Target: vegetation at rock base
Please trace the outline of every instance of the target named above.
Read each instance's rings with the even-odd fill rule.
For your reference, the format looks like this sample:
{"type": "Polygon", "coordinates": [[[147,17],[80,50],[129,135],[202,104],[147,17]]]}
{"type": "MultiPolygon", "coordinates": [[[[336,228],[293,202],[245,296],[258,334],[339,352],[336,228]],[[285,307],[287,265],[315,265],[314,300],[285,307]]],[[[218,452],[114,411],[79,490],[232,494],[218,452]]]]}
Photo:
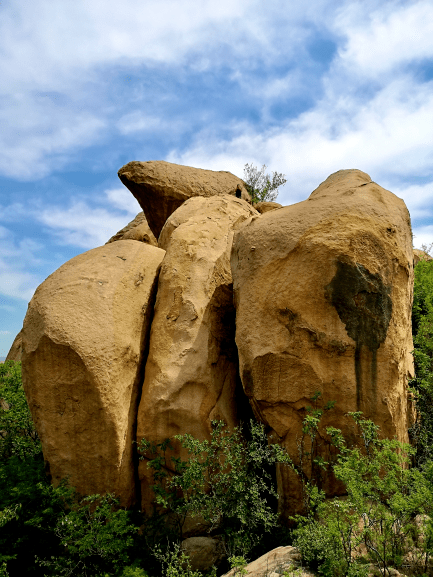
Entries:
{"type": "Polygon", "coordinates": [[[359,413],[351,413],[353,432],[348,441],[337,428],[322,428],[322,415],[333,408],[333,403],[323,403],[319,392],[312,398],[312,407],[307,407],[297,456],[289,456],[277,445],[268,444],[264,428],[256,423],[229,432],[222,422],[215,422],[211,440],[199,441],[190,435],[182,435],[157,445],[144,442],[139,446],[155,476],[155,514],[146,518],[137,510],[125,511],[113,495],[79,497],[65,481],[56,487],[50,485],[46,477],[40,443],[26,402],[21,380],[20,364],[9,361],[0,365],[0,577],[26,576],[177,577],[198,577],[204,573],[193,570],[180,546],[182,525],[187,515],[201,515],[212,536],[220,536],[230,561],[218,569],[211,568],[207,574],[214,577],[232,566],[238,575],[245,574],[246,562],[281,544],[296,544],[305,561],[322,577],[364,577],[373,563],[378,575],[388,575],[391,566],[411,575],[431,574],[433,549],[433,358],[433,262],[420,261],[415,270],[413,318],[414,356],[417,376],[410,384],[417,410],[417,420],[411,430],[412,446],[381,438],[378,427],[359,413]],[[293,468],[301,480],[307,514],[292,518],[297,523],[290,531],[278,523],[273,469],[276,463],[293,468]],[[345,497],[326,499],[320,484],[325,476],[332,473],[346,489],[345,497]],[[171,460],[170,445],[180,442],[189,453],[188,461],[171,460]],[[332,458],[324,459],[319,444],[325,441],[334,447],[332,458]]]}
{"type": "Polygon", "coordinates": [[[244,168],[244,181],[251,198],[253,204],[265,201],[275,201],[278,195],[278,188],[284,185],[287,181],[284,174],[273,171],[272,175],[265,173],[267,167],[264,164],[260,170],[255,165],[247,163],[244,168]]]}
{"type": "Polygon", "coordinates": [[[414,358],[416,378],[412,380],[410,384],[415,400],[417,412],[417,420],[410,432],[414,444],[417,450],[415,457],[416,464],[420,465],[433,459],[433,265],[433,261],[420,260],[415,268],[414,294],[412,314],[412,329],[414,344],[414,358]]]}

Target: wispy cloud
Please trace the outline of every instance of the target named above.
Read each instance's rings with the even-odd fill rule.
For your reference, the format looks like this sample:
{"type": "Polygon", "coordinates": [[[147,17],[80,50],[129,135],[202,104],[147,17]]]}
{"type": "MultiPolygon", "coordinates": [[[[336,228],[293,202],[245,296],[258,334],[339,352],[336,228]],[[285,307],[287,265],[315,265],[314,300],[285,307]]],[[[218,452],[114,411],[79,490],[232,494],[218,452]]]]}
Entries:
{"type": "MultiPolygon", "coordinates": [[[[54,235],[60,245],[69,245],[89,249],[105,244],[110,237],[132,220],[141,209],[138,203],[127,189],[118,188],[106,190],[104,194],[106,199],[105,206],[96,206],[84,201],[73,201],[69,207],[59,206],[49,206],[33,216],[48,228],[48,232],[54,235]]],[[[104,200],[102,196],[100,202],[104,200]]]]}

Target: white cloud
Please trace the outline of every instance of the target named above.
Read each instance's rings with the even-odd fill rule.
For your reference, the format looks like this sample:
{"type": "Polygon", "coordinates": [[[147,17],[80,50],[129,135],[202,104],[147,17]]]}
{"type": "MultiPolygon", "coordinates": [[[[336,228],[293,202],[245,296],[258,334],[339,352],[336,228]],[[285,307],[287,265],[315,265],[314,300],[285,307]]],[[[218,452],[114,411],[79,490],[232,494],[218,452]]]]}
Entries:
{"type": "Polygon", "coordinates": [[[104,193],[108,200],[110,205],[119,210],[123,211],[127,213],[127,217],[132,219],[142,210],[138,202],[131,193],[126,187],[118,187],[120,188],[109,189],[105,190],[104,193]]]}
{"type": "MultiPolygon", "coordinates": [[[[270,169],[286,173],[289,182],[282,191],[281,200],[285,203],[292,203],[304,198],[331,173],[344,168],[358,168],[368,173],[380,184],[382,179],[395,184],[398,179],[407,175],[428,176],[432,172],[433,154],[431,126],[433,126],[433,83],[414,86],[408,77],[403,77],[386,86],[368,101],[360,105],[357,99],[344,94],[337,100],[331,92],[311,110],[277,128],[257,133],[253,126],[232,127],[233,138],[215,143],[213,136],[206,133],[198,135],[196,142],[189,150],[182,151],[172,150],[169,161],[200,167],[230,170],[241,177],[244,164],[252,161],[259,165],[266,163],[270,169]]],[[[427,190],[422,192],[424,203],[424,196],[428,194],[427,190]]]]}
{"type": "Polygon", "coordinates": [[[433,244],[433,225],[425,225],[427,226],[415,227],[413,231],[414,237],[413,243],[415,248],[422,248],[422,245],[429,247],[433,244]]]}
{"type": "Polygon", "coordinates": [[[42,249],[42,245],[28,238],[24,238],[17,241],[11,231],[0,225],[1,254],[0,255],[0,294],[29,301],[40,281],[37,275],[29,271],[37,266],[41,261],[38,255],[42,249]]]}
{"type": "Polygon", "coordinates": [[[85,202],[79,201],[73,203],[69,208],[65,208],[52,206],[42,211],[38,217],[38,220],[49,228],[52,233],[56,236],[57,242],[61,245],[71,245],[88,249],[94,248],[105,244],[112,235],[128,224],[128,217],[123,216],[104,208],[97,208],[91,207],[85,202]]]}
{"type": "Polygon", "coordinates": [[[340,51],[341,63],[354,74],[360,75],[366,78],[377,77],[411,61],[417,61],[433,57],[433,6],[431,1],[422,0],[398,6],[394,3],[384,3],[370,13],[363,3],[351,3],[341,10],[340,14],[335,23],[335,29],[347,37],[347,43],[340,51]]]}

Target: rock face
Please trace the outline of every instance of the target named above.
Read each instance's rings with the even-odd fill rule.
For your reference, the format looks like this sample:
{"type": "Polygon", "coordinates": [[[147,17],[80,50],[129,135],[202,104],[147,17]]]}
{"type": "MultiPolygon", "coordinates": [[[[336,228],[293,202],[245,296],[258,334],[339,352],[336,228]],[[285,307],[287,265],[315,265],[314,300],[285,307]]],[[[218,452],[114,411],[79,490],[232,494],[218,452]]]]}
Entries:
{"type": "Polygon", "coordinates": [[[132,443],[134,437],[139,388],[142,377],[141,365],[148,336],[158,273],[165,251],[138,241],[119,241],[86,252],[72,259],[47,278],[39,287],[29,305],[22,332],[23,346],[23,384],[53,482],[69,476],[70,483],[82,494],[113,492],[120,496],[123,506],[134,504],[136,487],[132,443]]]}
{"type": "Polygon", "coordinates": [[[22,357],[22,329],[16,336],[12,345],[5,360],[8,361],[8,360],[12,360],[16,362],[21,361],[22,357]]]}
{"type": "MultiPolygon", "coordinates": [[[[142,510],[151,512],[153,478],[145,460],[139,463],[132,442],[143,438],[158,443],[179,433],[189,433],[201,440],[210,438],[212,420],[224,420],[231,428],[252,414],[267,426],[270,440],[282,443],[296,462],[303,420],[312,396],[320,390],[324,402],[337,401],[334,409],[325,413],[323,426],[334,426],[352,434],[346,412],[359,410],[381,427],[381,435],[405,441],[412,414],[408,405],[407,380],[413,374],[411,316],[414,257],[409,215],[403,201],[373,182],[367,174],[357,170],[339,171],[328,178],[304,202],[284,207],[275,203],[261,203],[256,211],[251,205],[243,182],[232,174],[183,167],[164,162],[131,162],[118,171],[121,179],[139,201],[144,211],[103,246],[78,256],[59,268],[37,289],[20,332],[7,358],[17,359],[22,351],[24,387],[54,483],[67,476],[81,494],[115,492],[126,507],[141,499],[142,510]]],[[[302,508],[299,480],[289,469],[277,470],[280,511],[289,516],[302,508]]],[[[202,538],[209,528],[203,519],[188,518],[183,528],[183,538],[202,538]]],[[[340,489],[329,475],[322,487],[330,494],[338,494],[340,489]]],[[[171,455],[185,459],[188,455],[176,444],[171,455]]],[[[322,455],[328,456],[327,436],[321,432],[322,455]]]]}
{"type": "Polygon", "coordinates": [[[118,174],[121,181],[132,193],[139,203],[143,210],[153,234],[158,238],[161,230],[168,218],[183,202],[192,197],[201,196],[205,197],[228,194],[242,198],[249,202],[250,198],[243,181],[229,172],[222,171],[218,172],[178,165],[162,161],[152,161],[144,162],[134,161],[128,163],[119,170],[118,174]]]}
{"type": "MultiPolygon", "coordinates": [[[[292,546],[278,547],[270,551],[254,561],[248,564],[245,568],[245,575],[249,577],[262,577],[265,575],[271,577],[282,575],[286,572],[289,573],[296,570],[295,574],[301,577],[314,577],[314,574],[307,570],[297,569],[301,561],[301,556],[298,550],[292,546]]],[[[237,574],[234,569],[224,575],[223,577],[235,577],[237,574]]]]}
{"type": "MultiPolygon", "coordinates": [[[[288,449],[291,455],[297,455],[297,444],[306,407],[317,390],[322,392],[324,401],[333,400],[337,402],[335,409],[327,413],[325,424],[345,429],[344,413],[359,410],[381,427],[381,435],[406,441],[409,416],[407,401],[407,380],[413,374],[411,324],[413,274],[410,218],[403,201],[374,183],[367,174],[357,170],[345,170],[333,174],[316,189],[306,201],[264,214],[248,223],[237,234],[233,245],[232,264],[236,309],[236,341],[239,352],[241,379],[257,418],[271,429],[270,435],[288,449]]],[[[279,477],[280,510],[285,511],[299,509],[300,496],[296,478],[288,470],[280,470],[279,477]]]]}
{"type": "Polygon", "coordinates": [[[150,229],[145,216],[143,212],[140,212],[131,222],[108,240],[106,244],[108,244],[120,240],[134,240],[144,242],[153,246],[158,246],[158,243],[154,235],[150,229]]]}
{"type": "Polygon", "coordinates": [[[200,537],[192,537],[185,539],[182,543],[181,548],[189,558],[192,571],[200,570],[201,571],[206,571],[214,565],[217,566],[222,561],[225,556],[223,543],[216,539],[209,537],[202,536],[200,537]]]}
{"type": "Polygon", "coordinates": [[[261,214],[277,209],[282,208],[282,205],[278,203],[269,201],[264,201],[258,203],[254,205],[254,208],[261,214]]]}
{"type": "MultiPolygon", "coordinates": [[[[202,440],[210,436],[212,419],[222,419],[230,426],[237,424],[240,408],[236,400],[238,379],[238,361],[234,338],[235,326],[230,255],[234,230],[251,216],[259,214],[246,202],[228,195],[205,198],[198,196],[187,201],[170,217],[160,235],[160,246],[167,251],[161,269],[142,394],[137,419],[137,437],[157,442],[180,433],[189,433],[202,440]]],[[[152,484],[146,461],[142,461],[139,468],[142,496],[142,507],[147,510],[154,496],[148,486],[152,484]]],[[[186,459],[186,454],[179,452],[175,455],[186,459]]]]}

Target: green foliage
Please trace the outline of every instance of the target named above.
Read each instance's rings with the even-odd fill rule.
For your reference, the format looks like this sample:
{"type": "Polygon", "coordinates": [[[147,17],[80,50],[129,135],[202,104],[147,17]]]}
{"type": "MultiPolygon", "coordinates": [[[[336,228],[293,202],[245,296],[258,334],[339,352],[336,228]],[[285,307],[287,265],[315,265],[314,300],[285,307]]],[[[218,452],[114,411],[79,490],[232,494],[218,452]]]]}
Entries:
{"type": "Polygon", "coordinates": [[[135,566],[129,566],[124,568],[120,576],[121,577],[149,577],[148,573],[139,567],[135,566]]]}
{"type": "Polygon", "coordinates": [[[37,434],[35,430],[22,385],[21,376],[21,362],[7,361],[0,365],[0,463],[5,461],[14,455],[22,461],[40,454],[41,449],[37,434]]]}
{"type": "Polygon", "coordinates": [[[102,574],[106,571],[113,571],[117,572],[130,562],[129,550],[133,544],[133,536],[139,529],[130,522],[129,514],[126,510],[119,508],[119,501],[112,495],[93,495],[84,498],[72,506],[71,510],[63,513],[57,521],[55,532],[64,550],[62,554],[49,560],[39,559],[39,565],[50,568],[52,575],[78,576],[89,577],[102,574]]]}
{"type": "MultiPolygon", "coordinates": [[[[164,463],[164,457],[160,454],[148,463],[154,472],[156,500],[165,507],[169,507],[183,519],[187,514],[194,516],[200,515],[209,523],[210,531],[216,528],[222,533],[227,550],[230,555],[240,554],[245,555],[259,542],[264,532],[268,532],[277,525],[278,518],[271,505],[272,500],[276,503],[277,495],[270,470],[277,463],[292,464],[289,457],[279,445],[269,445],[263,426],[253,422],[250,423],[250,440],[246,439],[239,427],[230,432],[223,422],[214,421],[211,440],[200,441],[187,434],[175,437],[190,454],[187,463],[172,458],[175,473],[170,473],[169,463],[164,463]]],[[[143,452],[149,451],[149,443],[144,442],[139,449],[143,452]]],[[[162,448],[166,449],[169,443],[165,443],[162,448]]]]}
{"type": "Polygon", "coordinates": [[[246,575],[248,573],[246,569],[247,564],[248,564],[246,560],[243,556],[238,556],[232,555],[228,560],[230,564],[231,569],[234,571],[234,576],[236,577],[240,577],[246,575]]]}
{"type": "MultiPolygon", "coordinates": [[[[174,544],[168,547],[163,553],[160,548],[159,548],[154,551],[156,558],[160,561],[162,568],[162,577],[203,577],[203,573],[200,571],[192,571],[189,557],[183,552],[178,544],[174,544]]],[[[214,568],[207,573],[208,577],[216,577],[216,569],[214,568]]]]}
{"type": "Polygon", "coordinates": [[[281,173],[273,172],[272,175],[265,173],[266,165],[263,165],[261,169],[258,169],[255,165],[247,163],[244,168],[244,181],[253,203],[254,204],[265,201],[275,201],[278,195],[278,188],[286,183],[285,175],[281,173]]]}
{"type": "Polygon", "coordinates": [[[57,553],[59,544],[54,532],[56,522],[72,492],[63,485],[57,488],[52,487],[47,483],[40,443],[33,425],[21,382],[21,364],[11,361],[0,365],[0,429],[2,433],[0,439],[0,565],[4,565],[3,572],[11,577],[26,575],[42,575],[40,569],[34,565],[35,554],[48,555],[57,553]]]}
{"type": "Polygon", "coordinates": [[[416,377],[410,383],[415,398],[418,415],[417,421],[411,430],[411,436],[417,448],[416,463],[421,464],[433,458],[433,261],[422,260],[415,266],[414,296],[412,316],[412,328],[414,344],[414,357],[416,377]]]}
{"type": "Polygon", "coordinates": [[[354,557],[361,544],[365,546],[370,559],[383,575],[387,575],[389,565],[398,566],[409,551],[414,559],[414,519],[416,515],[432,511],[432,492],[425,475],[417,469],[408,467],[414,449],[409,445],[393,440],[379,438],[379,428],[369,420],[363,419],[361,413],[350,413],[358,428],[357,445],[348,445],[341,432],[334,428],[328,430],[339,450],[339,454],[333,469],[336,478],[345,484],[347,494],[346,498],[325,499],[323,494],[310,488],[316,499],[314,513],[305,518],[296,517],[299,524],[295,532],[295,542],[306,560],[323,575],[349,575],[360,574],[366,569],[356,564],[354,557]]]}

